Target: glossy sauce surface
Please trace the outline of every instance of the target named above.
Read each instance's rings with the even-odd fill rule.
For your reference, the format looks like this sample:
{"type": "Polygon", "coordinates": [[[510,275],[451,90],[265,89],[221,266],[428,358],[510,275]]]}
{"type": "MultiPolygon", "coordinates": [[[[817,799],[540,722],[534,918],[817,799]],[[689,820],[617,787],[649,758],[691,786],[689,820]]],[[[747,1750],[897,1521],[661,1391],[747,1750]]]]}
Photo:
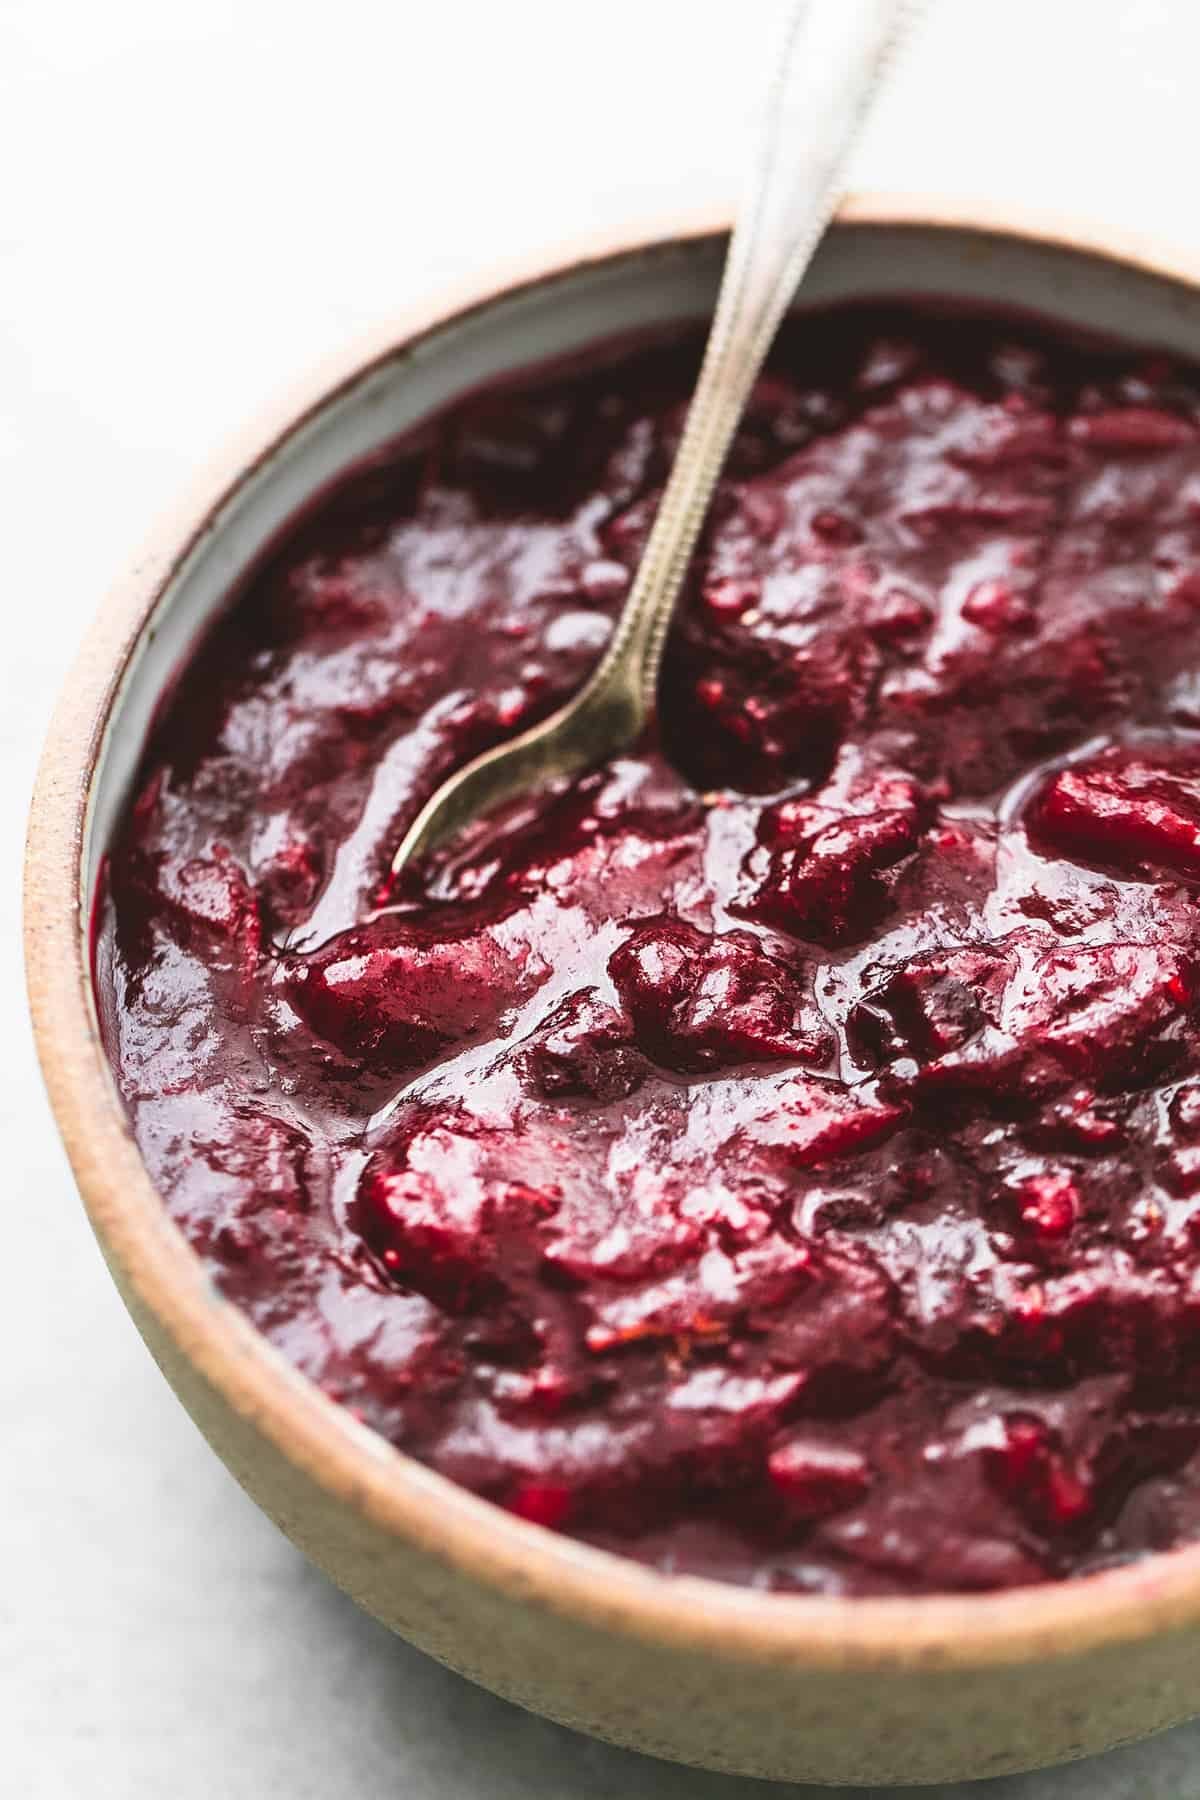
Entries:
{"type": "Polygon", "coordinates": [[[138,1142],[166,1203],[228,1296],[315,1382],[411,1455],[524,1516],[655,1564],[773,1588],[847,1593],[982,1589],[1070,1576],[1196,1537],[1200,1513],[1200,373],[1156,355],[1078,347],[1035,325],[916,307],[850,307],[789,322],[740,433],[665,661],[659,741],[486,824],[392,893],[385,872],[402,827],[449,768],[547,711],[579,685],[604,645],[653,514],[699,354],[692,335],[619,351],[467,401],[319,503],[237,596],[164,707],[104,878],[95,956],[106,1038],[138,1142]]]}

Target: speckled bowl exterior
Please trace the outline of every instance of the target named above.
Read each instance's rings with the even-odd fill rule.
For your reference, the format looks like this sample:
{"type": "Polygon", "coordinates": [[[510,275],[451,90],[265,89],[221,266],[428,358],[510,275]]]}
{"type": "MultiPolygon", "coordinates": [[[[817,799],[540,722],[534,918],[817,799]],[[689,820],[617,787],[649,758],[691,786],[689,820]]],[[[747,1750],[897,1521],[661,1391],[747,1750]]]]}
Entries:
{"type": "MultiPolygon", "coordinates": [[[[570,350],[610,331],[710,308],[723,245],[715,221],[668,228],[582,249],[422,309],[317,377],[212,467],[139,558],[100,614],[57,709],[33,802],[27,866],[26,939],[32,1012],[47,1085],[80,1189],[115,1280],[152,1353],[196,1422],[248,1493],[329,1576],[379,1619],[452,1667],[517,1702],[604,1738],[679,1761],[769,1777],[863,1785],[995,1775],[1102,1750],[1200,1712],[1200,1545],[1068,1584],[979,1596],[847,1600],[760,1594],[699,1579],[667,1578],[516,1519],[400,1455],[301,1377],[220,1295],[163,1207],[138,1156],[99,1041],[87,948],[90,892],[157,695],[225,591],[307,493],[435,405],[493,375],[570,350]]],[[[1200,266],[1092,234],[929,204],[864,198],[848,204],[823,247],[804,294],[948,292],[1029,307],[1073,323],[1200,353],[1200,266]]]]}

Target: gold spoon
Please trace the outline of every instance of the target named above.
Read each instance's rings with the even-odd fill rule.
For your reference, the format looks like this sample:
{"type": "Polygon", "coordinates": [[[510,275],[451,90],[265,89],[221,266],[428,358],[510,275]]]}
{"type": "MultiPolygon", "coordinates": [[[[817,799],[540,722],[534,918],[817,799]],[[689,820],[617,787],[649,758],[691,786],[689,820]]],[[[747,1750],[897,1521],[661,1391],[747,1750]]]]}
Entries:
{"type": "Polygon", "coordinates": [[[679,590],[731,440],[773,338],[841,195],[843,171],[892,54],[919,9],[918,0],[805,0],[791,11],[769,94],[749,187],[738,210],[705,355],[676,457],[636,576],[603,658],[580,692],[540,723],[471,760],[440,786],[411,823],[393,858],[393,875],[471,820],[520,794],[603,761],[638,738],[652,711],[663,646],[679,590]]]}

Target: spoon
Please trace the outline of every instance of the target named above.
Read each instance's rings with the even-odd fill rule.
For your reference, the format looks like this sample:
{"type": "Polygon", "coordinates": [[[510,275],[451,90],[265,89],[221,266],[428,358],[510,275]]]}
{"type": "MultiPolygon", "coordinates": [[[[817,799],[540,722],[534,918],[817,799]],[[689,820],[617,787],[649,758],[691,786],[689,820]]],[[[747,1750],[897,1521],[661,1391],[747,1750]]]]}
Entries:
{"type": "Polygon", "coordinates": [[[653,711],[659,666],[672,612],[730,443],[773,338],[841,196],[843,171],[892,54],[919,9],[919,0],[801,0],[789,16],[746,192],[737,213],[705,355],[677,453],[634,582],[600,663],[577,695],[541,722],[473,759],[446,780],[417,814],[393,856],[393,876],[448,836],[507,800],[601,762],[637,739],[653,711]]]}

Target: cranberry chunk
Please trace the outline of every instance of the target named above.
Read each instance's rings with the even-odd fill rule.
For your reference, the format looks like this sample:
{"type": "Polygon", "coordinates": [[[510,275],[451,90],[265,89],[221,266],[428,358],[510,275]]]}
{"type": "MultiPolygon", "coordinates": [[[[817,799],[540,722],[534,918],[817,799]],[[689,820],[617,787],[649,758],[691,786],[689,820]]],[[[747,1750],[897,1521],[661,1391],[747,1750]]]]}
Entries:
{"type": "MultiPolygon", "coordinates": [[[[1018,1096],[1043,1103],[1083,1080],[1102,1093],[1130,1092],[1169,1072],[1195,1044],[1196,970],[1190,956],[1169,943],[1116,943],[1059,947],[1039,953],[1034,940],[1016,940],[1010,946],[1017,965],[1001,999],[999,1023],[922,1068],[918,1085],[929,1094],[956,1089],[999,1098],[1018,1096]]],[[[1112,1137],[1101,1117],[1095,1121],[1101,1142],[1112,1137]]],[[[1051,1129],[1061,1122],[1047,1109],[1046,1122],[1051,1129]]]]}
{"type": "Polygon", "coordinates": [[[557,1231],[545,1250],[544,1266],[580,1283],[594,1281],[632,1283],[658,1280],[696,1261],[705,1247],[705,1234],[696,1221],[672,1217],[665,1203],[660,1212],[649,1214],[632,1208],[616,1218],[599,1237],[585,1228],[591,1221],[557,1231]]]}
{"type": "Polygon", "coordinates": [[[1027,978],[1013,983],[1005,1000],[1005,1024],[1015,1035],[1051,1055],[1074,1074],[1085,1075],[1099,1086],[1127,1089],[1172,1065],[1191,1040],[1190,1015],[1196,996],[1196,971],[1189,956],[1168,944],[1114,943],[1101,946],[1054,949],[1034,964],[1027,978]]]}
{"type": "Polygon", "coordinates": [[[1025,816],[1033,844],[1045,853],[1099,863],[1128,876],[1144,876],[1163,870],[1191,879],[1200,879],[1200,753],[1167,745],[1152,748],[1116,745],[1091,759],[1062,769],[1036,794],[1025,816]]]}
{"type": "Polygon", "coordinates": [[[398,1163],[393,1153],[380,1153],[368,1164],[358,1188],[357,1213],[360,1232],[393,1279],[456,1314],[493,1306],[507,1295],[510,1260],[537,1256],[537,1234],[559,1206],[559,1195],[518,1182],[468,1178],[452,1159],[438,1158],[437,1131],[431,1148],[419,1137],[408,1146],[408,1155],[398,1163]],[[522,1252],[532,1237],[534,1248],[522,1252]]]}
{"type": "Polygon", "coordinates": [[[1066,1174],[1030,1175],[1020,1184],[1017,1195],[1017,1213],[1020,1225],[1042,1244],[1055,1245],[1068,1237],[1082,1212],[1082,1203],[1075,1182],[1066,1174]]]}
{"type": "Polygon", "coordinates": [[[1015,593],[1010,584],[993,579],[981,582],[971,589],[963,601],[962,612],[964,618],[981,629],[997,635],[1029,629],[1033,626],[1033,615],[1027,600],[1015,593]]]}
{"type": "Polygon", "coordinates": [[[662,919],[640,926],[611,957],[608,969],[632,1020],[638,1043],[662,1065],[689,1072],[752,1061],[793,1060],[824,1061],[832,1051],[832,1037],[814,1010],[805,1004],[798,976],[765,951],[753,934],[743,931],[712,935],[677,919],[662,919]]]}
{"type": "Polygon", "coordinates": [[[290,958],[281,968],[281,985],[293,1007],[321,1038],[376,1072],[395,1073],[421,1066],[455,1043],[496,1022],[503,1011],[525,995],[540,978],[523,947],[510,948],[489,928],[455,934],[429,925],[414,926],[386,917],[340,935],[314,954],[290,958]]]}
{"type": "Polygon", "coordinates": [[[733,1144],[734,1153],[741,1154],[750,1146],[767,1153],[769,1158],[795,1168],[811,1167],[855,1154],[889,1135],[905,1117],[904,1107],[838,1081],[798,1076],[776,1086],[763,1096],[763,1110],[743,1126],[733,1144]]]}
{"type": "Polygon", "coordinates": [[[854,1039],[874,1057],[887,1062],[905,1054],[923,1062],[959,1049],[989,1023],[995,1024],[1011,965],[1003,952],[989,945],[955,947],[912,958],[871,985],[853,1010],[849,1023],[854,1039]]]}
{"type": "Polygon", "coordinates": [[[1078,1255],[1078,1265],[1022,1289],[1004,1303],[995,1347],[1025,1376],[1057,1384],[1089,1372],[1108,1371],[1129,1375],[1149,1390],[1178,1380],[1182,1369],[1194,1360],[1198,1323],[1196,1303],[1179,1277],[1169,1268],[1141,1266],[1130,1251],[1117,1248],[1096,1248],[1078,1255]]]}
{"type": "Polygon", "coordinates": [[[523,1480],[516,1485],[505,1502],[506,1508],[521,1518],[550,1529],[563,1528],[572,1510],[574,1497],[570,1488],[564,1483],[529,1480],[523,1480]]]}
{"type": "Polygon", "coordinates": [[[1052,1533],[1071,1530],[1085,1519],[1092,1505],[1091,1490],[1072,1465],[1043,1421],[1029,1413],[1011,1412],[997,1422],[999,1442],[985,1452],[988,1473],[999,1490],[1038,1527],[1052,1533]]]}
{"type": "Polygon", "coordinates": [[[585,1337],[588,1349],[597,1355],[640,1343],[665,1340],[686,1346],[727,1341],[749,1309],[770,1311],[790,1301],[812,1278],[813,1256],[807,1247],[774,1232],[747,1250],[733,1255],[715,1247],[688,1259],[678,1271],[627,1291],[598,1291],[589,1304],[593,1319],[585,1337]]]}
{"type": "Polygon", "coordinates": [[[1075,442],[1103,451],[1140,453],[1179,449],[1196,441],[1196,426],[1188,420],[1159,408],[1130,406],[1080,414],[1069,422],[1068,433],[1075,442]]]}
{"type": "Polygon", "coordinates": [[[759,848],[747,859],[747,882],[736,904],[742,913],[814,942],[833,945],[853,942],[867,934],[888,907],[887,872],[918,851],[927,813],[917,786],[908,780],[881,780],[842,811],[828,805],[789,801],[764,810],[759,827],[759,848]]]}
{"type": "Polygon", "coordinates": [[[855,1450],[796,1434],[773,1448],[768,1459],[768,1475],[794,1517],[814,1519],[847,1509],[862,1499],[870,1484],[870,1471],[865,1459],[855,1450]]]}
{"type": "Polygon", "coordinates": [[[581,1095],[608,1102],[630,1097],[645,1079],[646,1063],[634,1043],[629,1018],[602,1000],[597,990],[591,987],[565,997],[522,1052],[522,1062],[531,1083],[537,1092],[547,1099],[581,1095]]]}
{"type": "Polygon", "coordinates": [[[190,946],[221,945],[236,950],[240,960],[253,961],[261,942],[261,927],[257,897],[245,872],[227,845],[217,842],[205,854],[182,858],[164,854],[138,856],[134,865],[137,883],[152,894],[172,923],[181,941],[190,946]]]}
{"type": "Polygon", "coordinates": [[[682,649],[672,659],[682,664],[663,697],[663,729],[670,756],[701,788],[725,784],[751,792],[767,790],[799,778],[822,779],[828,772],[845,731],[854,695],[865,683],[865,654],[856,657],[849,649],[813,651],[810,667],[772,666],[729,667],[728,660],[698,647],[685,661],[682,649]]]}

